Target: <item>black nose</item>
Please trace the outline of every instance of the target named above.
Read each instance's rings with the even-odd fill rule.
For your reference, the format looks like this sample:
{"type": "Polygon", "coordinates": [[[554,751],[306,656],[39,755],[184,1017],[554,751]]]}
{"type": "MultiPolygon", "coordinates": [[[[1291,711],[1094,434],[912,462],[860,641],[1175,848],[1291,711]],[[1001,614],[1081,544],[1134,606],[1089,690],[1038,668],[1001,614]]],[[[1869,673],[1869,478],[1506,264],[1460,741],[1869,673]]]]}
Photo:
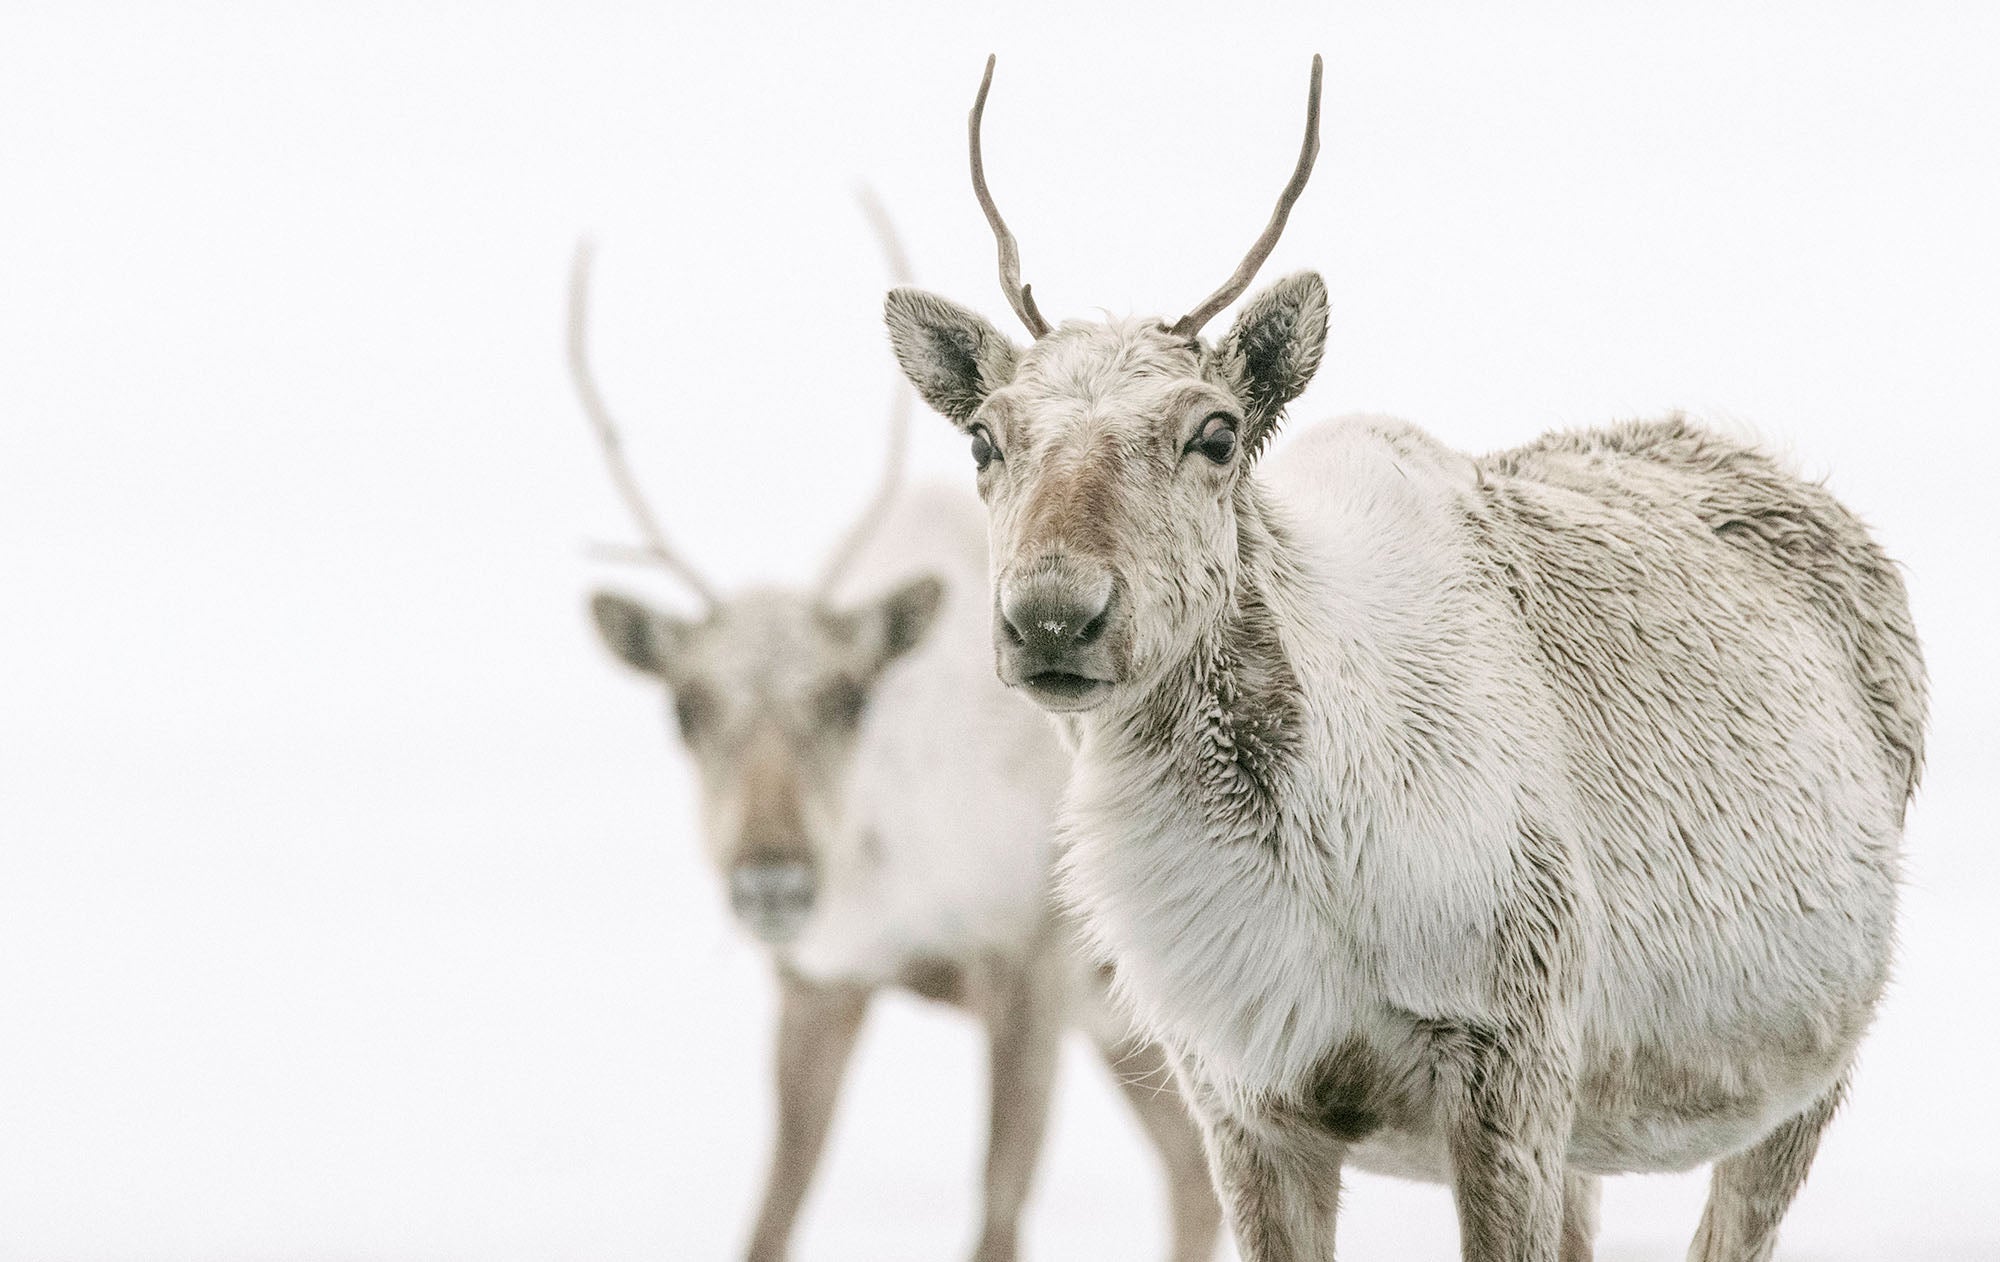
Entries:
{"type": "Polygon", "coordinates": [[[1050,576],[1028,582],[1008,591],[1001,602],[1002,617],[1014,642],[1037,656],[1057,661],[1070,652],[1094,644],[1104,633],[1112,601],[1113,585],[1108,575],[1094,582],[1078,582],[1050,576]]]}
{"type": "Polygon", "coordinates": [[[730,872],[730,894],[733,911],[759,938],[780,943],[795,937],[813,906],[818,888],[813,865],[799,860],[754,860],[737,864],[730,872]]]}

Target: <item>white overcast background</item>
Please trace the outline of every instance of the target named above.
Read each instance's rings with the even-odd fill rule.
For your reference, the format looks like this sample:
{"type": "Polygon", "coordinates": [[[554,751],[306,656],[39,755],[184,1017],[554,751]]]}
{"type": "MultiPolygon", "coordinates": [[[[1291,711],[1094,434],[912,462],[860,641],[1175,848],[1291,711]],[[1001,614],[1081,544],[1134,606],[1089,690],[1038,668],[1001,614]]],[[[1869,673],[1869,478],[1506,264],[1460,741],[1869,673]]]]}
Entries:
{"type": "MultiPolygon", "coordinates": [[[[1466,450],[1520,443],[1545,428],[1684,409],[1760,432],[1864,515],[1906,569],[1935,684],[1930,775],[1913,814],[1900,976],[1780,1249],[1789,1260],[2000,1258],[1995,956],[2000,945],[1994,460],[2000,407],[2000,10],[1985,4],[1583,6],[907,5],[80,5],[11,0],[0,14],[0,1249],[5,1262],[728,1258],[744,1238],[767,1150],[770,983],[759,953],[734,935],[694,841],[689,777],[656,694],[611,664],[583,610],[599,581],[675,599],[665,583],[589,560],[585,541],[631,537],[562,372],[563,283],[574,237],[596,234],[600,373],[668,527],[724,586],[807,578],[876,475],[894,374],[877,314],[886,273],[852,196],[868,180],[903,226],[920,280],[1012,326],[965,170],[964,117],[987,51],[1001,55],[987,122],[988,169],[1045,312],[1175,314],[1221,281],[1261,226],[1296,151],[1310,54],[1326,56],[1325,150],[1265,278],[1316,267],[1334,299],[1328,357],[1293,424],[1351,409],[1400,413],[1466,450]]],[[[983,1110],[982,1043],[953,1013],[894,998],[878,1008],[800,1237],[800,1259],[952,1259],[973,1237],[983,1110]]],[[[1028,1225],[1032,1259],[1154,1259],[1164,1230],[1153,1163],[1093,1058],[1073,1048],[1028,1225]]],[[[1353,1177],[1342,1222],[1344,1258],[1455,1258],[1455,1221],[1443,1189],[1353,1177]]],[[[1600,1251],[1609,1262],[1680,1259],[1704,1190],[1694,1175],[1612,1181],[1600,1251]]],[[[915,463],[970,484],[964,442],[920,412],[915,463]]]]}

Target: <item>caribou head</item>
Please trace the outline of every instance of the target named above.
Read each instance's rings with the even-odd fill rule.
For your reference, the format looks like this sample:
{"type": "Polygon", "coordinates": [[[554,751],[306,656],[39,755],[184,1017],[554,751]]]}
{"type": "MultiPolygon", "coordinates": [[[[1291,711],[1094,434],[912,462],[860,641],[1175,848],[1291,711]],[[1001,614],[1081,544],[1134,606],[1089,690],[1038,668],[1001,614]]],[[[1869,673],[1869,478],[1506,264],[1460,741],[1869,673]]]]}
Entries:
{"type": "Polygon", "coordinates": [[[914,288],[894,288],[884,304],[892,347],[906,375],[927,401],[968,435],[990,526],[997,664],[1002,678],[1051,711],[1082,711],[1158,675],[1228,608],[1239,565],[1239,530],[1257,495],[1249,473],[1288,403],[1306,387],[1319,363],[1326,331],[1326,291],[1317,273],[1299,273],[1278,282],[1249,302],[1220,341],[1204,341],[1202,327],[1243,293],[1275,245],[1317,155],[1322,66],[1313,59],[1304,145],[1265,231],[1226,283],[1178,320],[1045,321],[1020,273],[1017,246],[985,184],[980,127],[994,66],[990,58],[968,121],[973,188],[998,240],[1002,290],[1034,340],[1023,348],[964,306],[914,288]]]}
{"type": "MultiPolygon", "coordinates": [[[[621,662],[664,684],[677,730],[697,769],[705,846],[724,879],[734,913],[754,935],[774,945],[789,942],[805,927],[822,886],[840,867],[864,862],[866,841],[847,827],[847,783],[873,690],[889,665],[921,644],[942,602],[943,583],[924,575],[855,605],[834,597],[841,579],[896,495],[906,442],[909,391],[898,388],[887,471],[873,500],[836,549],[815,586],[802,590],[765,588],[725,598],[672,546],[639,487],[589,367],[585,340],[590,251],[580,245],[572,270],[568,351],[573,383],[602,446],[611,477],[645,541],[640,548],[612,550],[615,557],[658,563],[690,589],[701,609],[691,617],[669,613],[614,591],[595,592],[590,607],[601,638],[621,662]]],[[[907,273],[893,234],[873,202],[866,202],[899,279],[907,273]]]]}

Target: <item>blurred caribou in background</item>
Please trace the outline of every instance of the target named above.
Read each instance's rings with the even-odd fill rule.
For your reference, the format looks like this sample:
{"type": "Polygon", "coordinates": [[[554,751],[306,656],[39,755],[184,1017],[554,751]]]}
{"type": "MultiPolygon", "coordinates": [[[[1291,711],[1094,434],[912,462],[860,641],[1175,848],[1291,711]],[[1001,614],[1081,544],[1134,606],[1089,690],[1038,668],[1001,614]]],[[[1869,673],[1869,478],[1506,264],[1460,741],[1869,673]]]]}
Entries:
{"type": "MultiPolygon", "coordinates": [[[[663,684],[699,784],[702,838],[738,921],[769,953],[780,991],[776,1054],[776,1148],[747,1256],[755,1262],[784,1259],[798,1210],[818,1162],[849,1056],[874,992],[896,986],[966,1010],[984,1022],[990,1050],[990,1121],[979,1262],[1015,1259],[1021,1213],[1042,1142],[1061,1032],[1074,1023],[1093,1037],[1166,1165],[1174,1262],[1204,1262],[1212,1256],[1221,1218],[1194,1128],[1159,1051],[1109,1010],[1103,972],[1081,959],[1048,894],[1054,815],[1069,767],[1048,720],[994,679],[986,602],[986,536],[978,503],[966,491],[899,492],[911,396],[900,386],[893,410],[891,456],[878,492],[809,589],[757,588],[723,598],[670,543],[640,491],[589,368],[585,345],[589,249],[575,257],[570,298],[569,355],[575,386],[645,545],[631,554],[671,570],[701,602],[698,615],[678,617],[614,592],[598,591],[590,604],[601,638],[621,662],[663,684]]],[[[869,203],[900,284],[908,274],[892,229],[869,203]]]]}

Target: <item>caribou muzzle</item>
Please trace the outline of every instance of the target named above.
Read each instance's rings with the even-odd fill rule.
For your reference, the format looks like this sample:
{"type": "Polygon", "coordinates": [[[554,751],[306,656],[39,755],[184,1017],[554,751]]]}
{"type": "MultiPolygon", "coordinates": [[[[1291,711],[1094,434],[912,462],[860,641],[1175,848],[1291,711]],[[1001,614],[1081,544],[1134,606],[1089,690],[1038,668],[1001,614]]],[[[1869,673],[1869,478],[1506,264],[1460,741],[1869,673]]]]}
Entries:
{"type": "Polygon", "coordinates": [[[818,880],[814,865],[803,859],[787,857],[747,857],[732,868],[728,881],[733,912],[754,935],[767,943],[780,944],[796,939],[815,903],[818,880]]]}
{"type": "Polygon", "coordinates": [[[1000,678],[1010,686],[1022,688],[1042,708],[1060,712],[1086,711],[1102,701],[1120,677],[1118,644],[1122,611],[1118,582],[1108,569],[1064,557],[1039,563],[1024,578],[1001,581],[996,601],[995,638],[1000,678]]]}

